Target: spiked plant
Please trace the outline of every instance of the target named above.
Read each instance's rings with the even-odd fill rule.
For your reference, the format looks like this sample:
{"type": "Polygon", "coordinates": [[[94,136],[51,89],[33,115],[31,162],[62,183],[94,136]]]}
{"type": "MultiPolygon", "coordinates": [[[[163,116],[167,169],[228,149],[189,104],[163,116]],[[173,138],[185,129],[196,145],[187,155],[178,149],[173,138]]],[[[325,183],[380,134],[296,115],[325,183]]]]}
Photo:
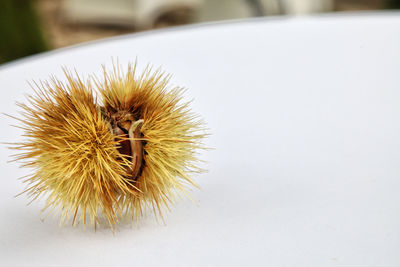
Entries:
{"type": "Polygon", "coordinates": [[[139,77],[136,73],[136,64],[123,73],[117,67],[109,74],[104,68],[104,77],[83,82],[78,75],[65,71],[67,82],[62,82],[53,77],[50,81],[35,83],[35,95],[28,97],[28,104],[18,104],[22,109],[23,118],[19,119],[25,132],[26,140],[13,147],[21,152],[16,155],[16,159],[23,162],[23,166],[33,168],[33,173],[25,181],[28,185],[25,191],[33,200],[42,195],[47,195],[47,202],[44,210],[61,207],[61,223],[73,215],[72,224],[82,221],[85,225],[88,217],[95,227],[100,222],[99,218],[105,217],[112,229],[122,216],[137,220],[150,205],[155,214],[161,216],[164,208],[174,201],[177,194],[187,194],[188,185],[196,186],[190,177],[193,173],[202,171],[198,166],[197,150],[203,148],[201,141],[205,135],[202,121],[190,111],[188,103],[182,103],[183,89],[178,87],[172,88],[168,87],[169,76],[147,68],[139,77]]]}

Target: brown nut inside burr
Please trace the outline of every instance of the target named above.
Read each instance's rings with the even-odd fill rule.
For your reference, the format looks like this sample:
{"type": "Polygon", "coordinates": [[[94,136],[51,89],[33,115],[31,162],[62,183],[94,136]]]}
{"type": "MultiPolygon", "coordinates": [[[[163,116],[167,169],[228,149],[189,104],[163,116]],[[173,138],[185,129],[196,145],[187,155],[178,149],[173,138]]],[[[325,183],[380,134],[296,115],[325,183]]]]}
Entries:
{"type": "Polygon", "coordinates": [[[136,181],[140,175],[144,164],[143,153],[144,153],[141,129],[143,123],[143,119],[137,120],[135,119],[133,114],[128,112],[120,111],[115,113],[114,113],[109,117],[111,126],[112,133],[117,136],[125,138],[130,138],[121,141],[119,146],[118,151],[123,155],[129,156],[131,160],[131,165],[129,169],[127,169],[127,178],[130,180],[136,181]]]}

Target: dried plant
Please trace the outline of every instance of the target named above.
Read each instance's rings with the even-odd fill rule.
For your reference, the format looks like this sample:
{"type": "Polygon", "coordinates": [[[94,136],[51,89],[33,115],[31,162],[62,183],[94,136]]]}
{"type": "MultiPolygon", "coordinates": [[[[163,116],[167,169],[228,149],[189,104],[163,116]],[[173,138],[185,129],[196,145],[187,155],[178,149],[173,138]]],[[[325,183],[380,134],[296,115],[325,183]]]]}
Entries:
{"type": "Polygon", "coordinates": [[[61,207],[61,223],[73,216],[72,223],[82,222],[86,224],[88,220],[96,227],[102,217],[106,218],[110,227],[114,228],[120,218],[139,219],[147,208],[152,208],[155,214],[162,217],[163,210],[175,201],[177,195],[187,194],[188,186],[196,186],[190,176],[194,173],[203,171],[199,168],[198,149],[204,148],[201,141],[206,136],[201,119],[191,112],[187,103],[182,103],[183,89],[168,87],[169,76],[148,67],[141,75],[137,75],[136,65],[130,65],[124,74],[117,66],[109,73],[104,69],[104,77],[82,81],[79,76],[68,71],[64,71],[67,81],[62,82],[53,77],[49,82],[34,83],[35,95],[28,97],[28,104],[18,104],[22,109],[20,121],[25,132],[25,141],[16,144],[14,148],[20,151],[15,158],[22,162],[24,167],[32,168],[33,173],[24,180],[28,185],[25,191],[33,200],[43,195],[47,197],[47,203],[43,210],[52,210],[57,207],[61,207]]]}

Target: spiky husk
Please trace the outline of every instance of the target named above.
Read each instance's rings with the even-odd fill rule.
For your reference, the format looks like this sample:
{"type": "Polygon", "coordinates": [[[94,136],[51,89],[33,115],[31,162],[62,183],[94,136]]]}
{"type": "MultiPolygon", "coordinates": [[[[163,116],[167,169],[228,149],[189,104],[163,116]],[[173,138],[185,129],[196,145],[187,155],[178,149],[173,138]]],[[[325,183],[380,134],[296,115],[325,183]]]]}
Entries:
{"type": "Polygon", "coordinates": [[[47,203],[44,210],[61,206],[61,223],[73,215],[73,224],[81,221],[86,225],[88,216],[94,227],[105,217],[112,229],[121,217],[126,217],[131,220],[139,218],[148,207],[152,207],[156,215],[162,216],[163,209],[175,200],[176,195],[180,193],[187,194],[188,185],[196,186],[190,177],[191,173],[203,171],[198,167],[197,150],[203,148],[201,141],[205,136],[202,121],[189,111],[188,103],[182,103],[182,88],[168,88],[169,77],[158,71],[153,72],[149,67],[140,76],[136,76],[136,66],[129,65],[127,72],[122,74],[120,69],[116,68],[110,73],[104,70],[104,78],[83,82],[78,76],[65,71],[67,82],[61,82],[53,77],[50,82],[35,83],[35,95],[28,98],[29,104],[18,104],[23,110],[22,126],[27,140],[14,147],[22,152],[16,155],[17,159],[24,162],[23,166],[32,168],[34,173],[25,180],[29,185],[25,191],[33,200],[42,195],[47,195],[47,203]],[[126,171],[129,166],[129,157],[119,153],[117,148],[120,142],[126,138],[115,136],[110,129],[109,121],[103,117],[100,106],[111,112],[123,110],[137,114],[144,122],[141,130],[144,147],[144,164],[140,176],[133,181],[127,178],[126,171]],[[97,95],[101,98],[98,102],[97,95]]]}

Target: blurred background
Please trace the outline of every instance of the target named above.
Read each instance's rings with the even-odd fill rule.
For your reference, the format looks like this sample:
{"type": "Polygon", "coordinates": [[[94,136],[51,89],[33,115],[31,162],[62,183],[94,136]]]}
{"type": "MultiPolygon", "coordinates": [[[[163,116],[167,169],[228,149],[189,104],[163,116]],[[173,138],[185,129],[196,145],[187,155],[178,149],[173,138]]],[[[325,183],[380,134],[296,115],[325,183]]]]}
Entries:
{"type": "Polygon", "coordinates": [[[328,12],[394,9],[400,8],[400,0],[0,0],[0,64],[26,56],[62,47],[112,36],[158,28],[187,24],[253,17],[287,15],[295,16],[328,12]]]}

